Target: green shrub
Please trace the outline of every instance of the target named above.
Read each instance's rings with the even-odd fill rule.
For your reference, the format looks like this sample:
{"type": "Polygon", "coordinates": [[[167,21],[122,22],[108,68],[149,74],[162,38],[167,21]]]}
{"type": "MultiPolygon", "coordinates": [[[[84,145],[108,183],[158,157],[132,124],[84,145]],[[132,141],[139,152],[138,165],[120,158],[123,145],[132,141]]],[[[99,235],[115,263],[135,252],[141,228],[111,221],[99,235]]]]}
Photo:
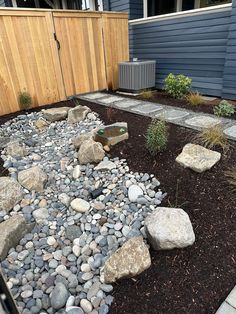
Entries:
{"type": "Polygon", "coordinates": [[[189,91],[191,87],[192,81],[192,79],[187,77],[183,75],[175,75],[171,73],[165,78],[164,83],[165,81],[165,87],[164,87],[168,94],[175,98],[180,98],[187,94],[189,91]]]}
{"type": "Polygon", "coordinates": [[[18,96],[18,101],[21,109],[24,110],[28,109],[30,108],[32,104],[32,100],[31,95],[27,92],[20,92],[18,96]]]}
{"type": "Polygon", "coordinates": [[[220,103],[213,108],[214,114],[220,117],[230,116],[234,114],[235,112],[235,106],[227,101],[226,100],[222,100],[220,103]]]}
{"type": "Polygon", "coordinates": [[[164,120],[160,120],[154,119],[150,124],[147,130],[146,137],[146,146],[151,155],[155,156],[158,152],[162,151],[166,148],[168,140],[168,128],[165,121],[164,120]]]}

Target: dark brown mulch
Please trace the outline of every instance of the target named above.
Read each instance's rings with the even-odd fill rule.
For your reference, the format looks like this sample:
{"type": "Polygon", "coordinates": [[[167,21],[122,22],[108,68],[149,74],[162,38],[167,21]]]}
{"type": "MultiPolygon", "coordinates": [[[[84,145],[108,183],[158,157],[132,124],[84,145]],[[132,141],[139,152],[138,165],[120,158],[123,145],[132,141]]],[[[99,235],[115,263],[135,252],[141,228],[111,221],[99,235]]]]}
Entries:
{"type": "MultiPolygon", "coordinates": [[[[236,212],[236,201],[232,191],[224,176],[224,171],[236,163],[235,151],[231,150],[213,169],[202,174],[197,174],[190,170],[182,168],[175,161],[176,156],[180,153],[184,145],[190,141],[194,131],[172,125],[169,126],[169,141],[166,151],[153,158],[149,155],[145,147],[145,132],[151,119],[117,110],[108,113],[106,108],[89,102],[81,101],[81,105],[87,105],[99,114],[102,120],[107,124],[117,121],[126,121],[128,124],[130,139],[113,147],[111,153],[112,157],[118,156],[127,159],[130,170],[135,171],[153,173],[160,180],[162,191],[167,192],[168,196],[162,206],[180,206],[188,213],[193,224],[196,236],[196,241],[194,245],[188,248],[181,250],[163,251],[159,252],[151,251],[152,265],[147,271],[135,278],[121,281],[114,286],[114,300],[109,313],[114,314],[204,314],[213,314],[236,283],[236,230],[235,226],[236,212]],[[107,117],[111,114],[112,121],[107,117]]],[[[59,105],[69,105],[68,101],[59,105]]]]}
{"type": "MultiPolygon", "coordinates": [[[[192,106],[191,103],[190,105],[186,99],[176,99],[168,95],[165,91],[158,90],[153,93],[153,97],[146,99],[141,95],[137,96],[132,96],[122,95],[122,97],[126,97],[131,98],[138,99],[155,103],[160,104],[176,107],[178,107],[184,109],[192,110],[192,111],[205,113],[214,114],[213,109],[215,105],[219,104],[222,99],[218,98],[216,100],[210,101],[205,101],[204,103],[197,106],[192,106]]],[[[236,112],[235,114],[229,117],[231,119],[236,119],[236,112]]],[[[236,107],[236,101],[229,100],[229,102],[235,105],[236,107]]],[[[107,92],[110,93],[114,94],[114,92],[107,92]]]]}

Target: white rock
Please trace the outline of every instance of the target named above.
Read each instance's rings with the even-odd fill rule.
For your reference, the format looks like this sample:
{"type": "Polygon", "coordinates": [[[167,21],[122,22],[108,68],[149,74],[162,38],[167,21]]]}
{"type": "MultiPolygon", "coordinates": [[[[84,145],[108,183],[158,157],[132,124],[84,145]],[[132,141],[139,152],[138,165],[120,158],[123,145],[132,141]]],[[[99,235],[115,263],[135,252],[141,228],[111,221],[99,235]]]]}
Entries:
{"type": "Polygon", "coordinates": [[[70,198],[66,193],[61,193],[58,198],[61,203],[68,207],[69,207],[71,199],[70,198]]]}
{"type": "Polygon", "coordinates": [[[201,173],[212,168],[221,158],[221,154],[218,152],[213,151],[199,145],[197,145],[189,143],[189,144],[185,145],[181,153],[176,159],[177,162],[181,165],[186,168],[189,168],[199,173],[201,173]]]}
{"type": "Polygon", "coordinates": [[[69,307],[73,306],[75,301],[75,297],[71,295],[71,297],[70,295],[66,303],[66,309],[69,307]]]}
{"type": "Polygon", "coordinates": [[[76,257],[80,256],[80,247],[78,245],[74,245],[72,248],[72,250],[75,256],[78,256],[76,257]]]}
{"type": "Polygon", "coordinates": [[[130,187],[129,185],[128,192],[128,197],[131,203],[132,202],[136,202],[138,198],[138,197],[143,195],[143,190],[137,185],[131,185],[130,187]]]}
{"type": "Polygon", "coordinates": [[[116,164],[113,162],[108,160],[104,160],[100,162],[94,169],[98,171],[104,171],[108,170],[109,171],[116,168],[116,164]]]}
{"type": "Polygon", "coordinates": [[[32,214],[37,223],[42,223],[47,222],[47,219],[49,216],[48,210],[45,208],[40,208],[36,210],[34,210],[32,214]]]}
{"type": "Polygon", "coordinates": [[[195,240],[195,236],[191,222],[187,213],[182,209],[177,208],[173,208],[159,207],[150,214],[145,220],[145,228],[148,239],[153,249],[158,250],[166,250],[176,248],[183,248],[189,246],[193,244],[195,240]]]}
{"type": "Polygon", "coordinates": [[[52,236],[49,236],[47,240],[47,244],[51,246],[53,246],[57,243],[56,239],[52,236]]]}
{"type": "Polygon", "coordinates": [[[64,270],[65,272],[66,268],[64,265],[60,265],[54,270],[59,274],[61,274],[64,270]]]}
{"type": "Polygon", "coordinates": [[[77,198],[73,200],[70,204],[73,210],[77,211],[78,212],[83,213],[89,210],[90,208],[90,204],[86,201],[82,199],[78,198],[77,198]]]}
{"type": "Polygon", "coordinates": [[[91,312],[93,308],[91,304],[88,300],[84,299],[83,298],[80,302],[80,306],[83,310],[85,313],[89,313],[91,312]]]}
{"type": "Polygon", "coordinates": [[[80,177],[81,173],[80,165],[76,165],[73,171],[73,174],[72,175],[74,179],[78,179],[80,177]]]}

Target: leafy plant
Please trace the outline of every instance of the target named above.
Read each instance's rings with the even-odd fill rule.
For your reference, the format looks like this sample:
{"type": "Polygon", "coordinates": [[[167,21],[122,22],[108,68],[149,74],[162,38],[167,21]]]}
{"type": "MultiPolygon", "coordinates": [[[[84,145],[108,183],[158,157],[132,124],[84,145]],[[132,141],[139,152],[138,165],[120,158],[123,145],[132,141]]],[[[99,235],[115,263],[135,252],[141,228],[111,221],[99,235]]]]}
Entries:
{"type": "Polygon", "coordinates": [[[32,103],[32,99],[31,95],[27,92],[20,92],[18,96],[18,101],[21,109],[24,110],[29,109],[31,107],[32,103]]]}
{"type": "Polygon", "coordinates": [[[230,184],[234,187],[236,188],[236,167],[234,167],[230,169],[224,172],[224,173],[228,180],[229,184],[230,184]]]}
{"type": "Polygon", "coordinates": [[[195,141],[200,144],[207,148],[212,149],[218,147],[219,147],[225,152],[227,152],[230,146],[229,142],[223,131],[223,129],[221,125],[217,125],[203,130],[194,137],[194,141],[195,141]]]}
{"type": "Polygon", "coordinates": [[[235,106],[227,101],[226,100],[222,100],[220,103],[213,108],[214,114],[220,117],[230,116],[234,114],[236,110],[235,106]]]}
{"type": "Polygon", "coordinates": [[[202,96],[198,93],[200,92],[194,92],[190,93],[190,94],[186,96],[187,101],[193,106],[197,106],[203,103],[204,102],[202,96]]]}
{"type": "Polygon", "coordinates": [[[164,120],[160,120],[154,119],[150,124],[147,130],[146,137],[146,146],[151,155],[155,156],[157,153],[162,151],[166,148],[168,140],[168,127],[165,121],[164,120]]]}
{"type": "Polygon", "coordinates": [[[171,73],[165,78],[164,83],[165,81],[165,87],[164,87],[168,94],[175,98],[180,98],[187,94],[189,91],[191,87],[192,81],[192,79],[183,75],[175,75],[171,73]]]}
{"type": "Polygon", "coordinates": [[[143,92],[142,92],[140,96],[144,99],[150,99],[155,95],[155,91],[145,91],[143,92]]]}
{"type": "Polygon", "coordinates": [[[74,100],[75,107],[76,106],[80,106],[80,103],[78,99],[74,100]]]}

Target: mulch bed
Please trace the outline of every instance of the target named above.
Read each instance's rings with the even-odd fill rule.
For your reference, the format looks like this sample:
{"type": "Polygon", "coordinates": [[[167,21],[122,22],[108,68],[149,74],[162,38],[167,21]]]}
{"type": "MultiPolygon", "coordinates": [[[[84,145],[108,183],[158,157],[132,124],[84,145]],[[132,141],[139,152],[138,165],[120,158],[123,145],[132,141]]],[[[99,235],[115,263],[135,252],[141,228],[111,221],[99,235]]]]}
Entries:
{"type": "MultiPolygon", "coordinates": [[[[182,109],[192,110],[192,111],[205,113],[214,114],[213,109],[214,106],[219,104],[222,99],[218,98],[214,100],[210,101],[205,101],[204,103],[197,106],[194,106],[188,103],[189,102],[185,99],[176,99],[168,95],[165,91],[157,90],[156,92],[155,90],[152,97],[147,99],[143,97],[140,95],[136,96],[119,94],[120,96],[125,97],[136,99],[140,99],[140,100],[152,102],[154,103],[166,105],[174,107],[178,107],[182,109]]],[[[231,119],[236,119],[236,112],[235,114],[229,117],[231,119]]],[[[229,102],[235,105],[236,107],[236,101],[229,100],[229,102]]],[[[114,94],[114,92],[107,92],[110,94],[114,94]]]]}
{"type": "MultiPolygon", "coordinates": [[[[198,174],[182,167],[175,162],[175,158],[179,154],[186,143],[190,142],[194,132],[185,128],[169,125],[169,140],[167,149],[162,153],[158,154],[156,158],[151,157],[145,147],[145,135],[147,127],[150,122],[149,118],[113,109],[112,114],[104,107],[84,101],[80,101],[81,105],[86,105],[99,114],[101,119],[107,124],[119,121],[124,121],[128,123],[129,133],[129,140],[118,144],[111,149],[111,157],[126,158],[131,171],[135,171],[153,173],[160,180],[162,191],[167,192],[168,196],[162,204],[164,206],[175,206],[183,208],[189,215],[193,225],[196,236],[196,243],[187,249],[155,252],[151,250],[152,266],[146,271],[134,279],[123,280],[114,285],[114,300],[109,313],[114,314],[192,314],[213,314],[229,293],[236,283],[236,230],[235,226],[236,212],[236,200],[234,192],[227,182],[224,176],[224,171],[234,165],[236,160],[235,151],[232,150],[212,169],[202,174],[198,174]]],[[[56,105],[73,105],[72,102],[63,102],[56,105]]],[[[6,117],[0,117],[0,124],[6,117]]],[[[11,119],[15,115],[10,115],[11,119]]]]}

